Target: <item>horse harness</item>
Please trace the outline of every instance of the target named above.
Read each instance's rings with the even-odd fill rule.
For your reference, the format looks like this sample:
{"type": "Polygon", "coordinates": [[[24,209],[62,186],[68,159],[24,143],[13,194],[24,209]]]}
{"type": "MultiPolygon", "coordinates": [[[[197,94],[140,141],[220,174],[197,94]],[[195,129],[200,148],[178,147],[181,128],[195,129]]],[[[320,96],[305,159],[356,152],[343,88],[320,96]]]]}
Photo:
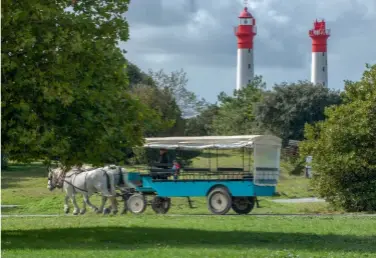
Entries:
{"type": "MultiPolygon", "coordinates": [[[[84,189],[78,187],[74,185],[74,180],[76,177],[78,175],[84,172],[87,172],[94,169],[91,169],[87,170],[79,171],[68,176],[65,176],[61,178],[62,182],[64,183],[64,182],[68,184],[73,187],[74,194],[75,193],[77,193],[76,189],[80,190],[80,191],[88,193],[87,192],[89,191],[85,190],[87,189],[86,183],[87,184],[86,178],[88,174],[87,173],[85,174],[84,183],[84,189]],[[74,176],[73,180],[72,178],[72,183],[66,180],[66,178],[70,178],[71,177],[74,176]]],[[[106,177],[107,187],[108,190],[111,191],[111,187],[110,180],[108,173],[103,169],[100,170],[103,171],[106,177]]]]}
{"type": "MultiPolygon", "coordinates": [[[[72,186],[73,188],[73,192],[76,193],[77,193],[76,189],[78,189],[79,190],[87,193],[88,191],[80,188],[78,187],[73,184],[74,180],[78,174],[80,174],[84,172],[89,172],[87,171],[80,171],[78,172],[77,172],[73,174],[68,177],[65,176],[63,180],[63,182],[64,182],[72,186]],[[73,176],[76,176],[72,179],[72,183],[66,180],[66,178],[69,178],[73,176]]],[[[84,187],[85,189],[87,188],[86,183],[86,181],[87,173],[85,174],[84,183],[84,187]]]]}

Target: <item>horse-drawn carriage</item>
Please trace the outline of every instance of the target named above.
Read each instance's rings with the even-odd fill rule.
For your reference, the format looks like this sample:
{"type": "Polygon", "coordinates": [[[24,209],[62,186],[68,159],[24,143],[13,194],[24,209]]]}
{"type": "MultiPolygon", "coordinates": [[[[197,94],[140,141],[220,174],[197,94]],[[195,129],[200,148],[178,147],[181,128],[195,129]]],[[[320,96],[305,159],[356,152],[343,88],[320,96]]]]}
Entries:
{"type": "Polygon", "coordinates": [[[281,139],[277,137],[268,135],[245,135],[243,136],[216,136],[194,137],[178,137],[146,138],[144,148],[172,151],[179,154],[174,158],[178,160],[184,156],[184,152],[196,151],[201,157],[205,152],[208,162],[207,167],[195,167],[181,159],[181,167],[177,169],[171,164],[156,164],[150,163],[146,173],[136,172],[128,172],[128,180],[134,187],[132,193],[126,196],[126,204],[129,211],[135,214],[143,213],[147,206],[147,196],[153,196],[151,206],[156,213],[167,213],[170,207],[172,197],[187,197],[190,202],[190,197],[206,197],[209,210],[214,214],[225,214],[232,208],[237,214],[248,214],[254,207],[257,196],[273,196],[279,177],[281,139]],[[220,156],[218,152],[222,150],[233,150],[243,158],[240,165],[223,167],[219,165],[220,156]],[[215,162],[211,161],[215,156],[215,162]]]}

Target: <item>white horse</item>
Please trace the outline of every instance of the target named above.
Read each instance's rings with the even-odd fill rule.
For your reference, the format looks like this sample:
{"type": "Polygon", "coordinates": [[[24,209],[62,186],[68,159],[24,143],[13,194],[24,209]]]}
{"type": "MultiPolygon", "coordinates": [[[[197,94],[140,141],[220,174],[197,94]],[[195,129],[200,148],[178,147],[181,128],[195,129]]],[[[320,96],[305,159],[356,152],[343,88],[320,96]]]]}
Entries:
{"type": "Polygon", "coordinates": [[[84,214],[86,211],[86,205],[90,206],[97,213],[105,212],[103,208],[108,197],[111,201],[112,211],[114,215],[118,211],[117,207],[115,186],[113,174],[107,173],[107,171],[101,168],[96,168],[88,170],[82,170],[79,168],[75,167],[66,173],[60,168],[49,170],[48,179],[48,189],[51,191],[56,188],[63,188],[66,192],[64,208],[65,213],[69,213],[69,207],[68,202],[70,197],[74,206],[73,214],[76,215],[79,213],[84,214]],[[102,197],[102,203],[99,209],[90,202],[89,197],[95,193],[101,193],[102,197]],[[84,200],[82,209],[80,210],[77,204],[75,197],[78,193],[82,194],[84,200]]]}
{"type": "MultiPolygon", "coordinates": [[[[130,193],[136,190],[136,185],[128,179],[128,173],[124,167],[114,165],[110,165],[102,168],[104,170],[108,173],[108,174],[113,176],[114,180],[115,187],[116,187],[122,192],[124,205],[123,210],[121,213],[126,213],[127,211],[127,193],[130,193]]],[[[107,198],[105,196],[104,198],[104,202],[106,202],[107,198]]],[[[110,207],[107,208],[107,210],[110,211],[110,207]]]]}

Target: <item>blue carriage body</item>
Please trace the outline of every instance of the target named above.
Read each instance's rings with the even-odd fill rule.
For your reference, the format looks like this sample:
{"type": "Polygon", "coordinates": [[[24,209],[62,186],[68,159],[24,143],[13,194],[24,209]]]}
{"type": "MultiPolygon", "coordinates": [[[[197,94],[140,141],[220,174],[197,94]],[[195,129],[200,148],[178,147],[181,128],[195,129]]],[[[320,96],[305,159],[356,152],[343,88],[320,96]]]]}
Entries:
{"type": "Polygon", "coordinates": [[[281,139],[274,136],[250,135],[242,135],[240,136],[212,136],[147,138],[144,147],[154,149],[159,149],[160,153],[159,161],[152,161],[148,163],[147,175],[140,172],[128,172],[128,181],[137,192],[128,198],[127,204],[134,213],[142,213],[146,206],[146,195],[154,195],[151,203],[153,210],[157,213],[165,213],[169,210],[171,203],[171,197],[188,197],[188,202],[192,209],[192,202],[189,197],[206,197],[209,210],[214,214],[225,214],[231,209],[240,214],[250,213],[258,199],[253,197],[274,195],[276,186],[278,182],[280,169],[280,157],[281,139]],[[208,167],[197,166],[192,162],[177,161],[174,157],[172,165],[165,156],[169,149],[176,151],[195,150],[197,155],[208,149],[216,150],[217,159],[214,165],[211,161],[211,152],[208,153],[208,167]],[[229,163],[232,165],[222,166],[218,163],[218,149],[228,149],[232,151],[239,148],[242,150],[234,155],[242,154],[242,162],[229,163]],[[248,156],[248,164],[244,163],[245,152],[248,156]],[[254,149],[251,156],[250,149],[254,149]]]}
{"type": "Polygon", "coordinates": [[[272,196],[275,192],[275,186],[263,186],[255,185],[252,179],[224,179],[206,180],[194,179],[172,180],[153,180],[150,175],[143,175],[137,172],[130,172],[128,175],[130,181],[141,181],[143,186],[136,186],[136,190],[143,193],[154,193],[161,197],[206,197],[212,188],[218,186],[223,186],[228,189],[232,196],[236,197],[259,196],[272,196]]]}

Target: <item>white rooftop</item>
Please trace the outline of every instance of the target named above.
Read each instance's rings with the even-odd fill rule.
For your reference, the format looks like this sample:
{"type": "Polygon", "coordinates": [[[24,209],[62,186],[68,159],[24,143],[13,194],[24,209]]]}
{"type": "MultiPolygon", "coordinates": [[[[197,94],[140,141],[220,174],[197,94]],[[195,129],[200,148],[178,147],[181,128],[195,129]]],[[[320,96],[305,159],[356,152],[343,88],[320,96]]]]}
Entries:
{"type": "Polygon", "coordinates": [[[224,148],[228,149],[233,148],[240,148],[245,147],[252,148],[254,144],[267,145],[281,146],[282,140],[276,136],[270,135],[236,135],[234,136],[201,136],[179,137],[162,137],[146,138],[145,141],[144,147],[150,148],[183,149],[196,149],[219,148],[224,148]]]}

